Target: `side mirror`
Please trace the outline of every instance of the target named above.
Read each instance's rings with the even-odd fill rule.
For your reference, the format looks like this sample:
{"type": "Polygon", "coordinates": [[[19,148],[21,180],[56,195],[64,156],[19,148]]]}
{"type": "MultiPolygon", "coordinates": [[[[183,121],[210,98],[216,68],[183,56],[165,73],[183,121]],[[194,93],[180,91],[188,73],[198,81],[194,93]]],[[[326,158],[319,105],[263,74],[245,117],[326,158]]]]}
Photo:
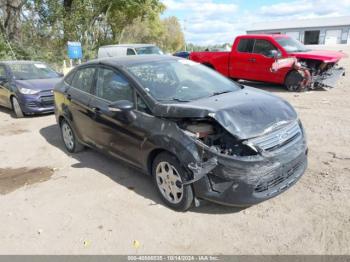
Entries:
{"type": "Polygon", "coordinates": [[[120,100],[109,105],[108,110],[117,118],[122,121],[126,123],[130,123],[134,121],[136,118],[136,116],[134,112],[133,113],[134,106],[135,105],[131,102],[127,100],[120,100]]]}
{"type": "Polygon", "coordinates": [[[269,57],[270,57],[276,60],[279,58],[279,52],[276,50],[271,50],[270,53],[269,57]]]}

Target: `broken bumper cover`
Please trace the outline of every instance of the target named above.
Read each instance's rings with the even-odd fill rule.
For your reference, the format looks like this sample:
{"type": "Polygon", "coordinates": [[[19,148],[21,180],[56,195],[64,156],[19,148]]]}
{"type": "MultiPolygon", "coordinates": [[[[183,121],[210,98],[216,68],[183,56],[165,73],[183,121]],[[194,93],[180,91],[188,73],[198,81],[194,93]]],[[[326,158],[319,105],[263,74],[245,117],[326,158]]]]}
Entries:
{"type": "Polygon", "coordinates": [[[303,138],[298,141],[284,148],[278,152],[267,157],[261,156],[254,156],[239,160],[235,160],[228,156],[219,156],[212,152],[207,151],[208,157],[217,159],[217,164],[212,170],[197,181],[193,183],[196,196],[199,198],[226,205],[239,206],[248,206],[259,203],[278,195],[286,190],[297,182],[304,173],[307,167],[307,151],[306,144],[303,138]]]}
{"type": "Polygon", "coordinates": [[[333,68],[318,76],[314,78],[314,82],[316,87],[333,88],[335,87],[339,79],[343,76],[345,76],[345,69],[341,67],[335,67],[337,68],[333,68]]]}

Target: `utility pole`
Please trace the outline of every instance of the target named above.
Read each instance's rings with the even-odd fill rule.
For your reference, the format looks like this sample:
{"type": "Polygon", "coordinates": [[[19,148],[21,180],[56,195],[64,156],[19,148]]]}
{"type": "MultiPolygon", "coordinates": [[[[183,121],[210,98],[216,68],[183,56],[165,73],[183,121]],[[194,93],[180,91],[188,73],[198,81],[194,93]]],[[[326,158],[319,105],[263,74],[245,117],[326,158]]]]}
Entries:
{"type": "Polygon", "coordinates": [[[184,37],[185,47],[185,51],[187,51],[186,35],[186,24],[187,20],[185,19],[183,19],[183,23],[184,37]]]}

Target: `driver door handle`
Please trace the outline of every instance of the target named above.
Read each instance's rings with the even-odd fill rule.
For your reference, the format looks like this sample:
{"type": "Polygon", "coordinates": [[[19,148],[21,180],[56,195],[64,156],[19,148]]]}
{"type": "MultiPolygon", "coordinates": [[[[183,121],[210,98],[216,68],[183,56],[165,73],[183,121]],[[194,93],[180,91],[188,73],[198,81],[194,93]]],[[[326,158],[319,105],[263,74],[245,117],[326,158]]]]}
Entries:
{"type": "Polygon", "coordinates": [[[255,58],[251,58],[247,60],[250,62],[256,62],[256,59],[255,58]]]}
{"type": "Polygon", "coordinates": [[[93,107],[91,108],[94,113],[97,114],[95,113],[100,113],[101,111],[101,109],[97,107],[93,107]]]}

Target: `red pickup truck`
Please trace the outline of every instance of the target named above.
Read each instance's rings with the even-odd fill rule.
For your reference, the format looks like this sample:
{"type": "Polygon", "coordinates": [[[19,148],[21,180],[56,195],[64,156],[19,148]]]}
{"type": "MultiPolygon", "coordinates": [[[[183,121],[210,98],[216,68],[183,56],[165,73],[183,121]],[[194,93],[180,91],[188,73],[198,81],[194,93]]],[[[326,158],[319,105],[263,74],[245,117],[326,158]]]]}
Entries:
{"type": "Polygon", "coordinates": [[[340,76],[345,75],[344,69],[337,66],[338,61],[342,58],[347,56],[344,53],[335,51],[311,50],[296,40],[286,35],[274,34],[276,35],[246,35],[238,36],[235,40],[231,51],[227,52],[192,52],[189,58],[194,61],[198,62],[214,69],[226,76],[236,80],[240,79],[281,84],[285,85],[288,90],[295,91],[307,88],[330,87],[334,87],[340,76]]]}

